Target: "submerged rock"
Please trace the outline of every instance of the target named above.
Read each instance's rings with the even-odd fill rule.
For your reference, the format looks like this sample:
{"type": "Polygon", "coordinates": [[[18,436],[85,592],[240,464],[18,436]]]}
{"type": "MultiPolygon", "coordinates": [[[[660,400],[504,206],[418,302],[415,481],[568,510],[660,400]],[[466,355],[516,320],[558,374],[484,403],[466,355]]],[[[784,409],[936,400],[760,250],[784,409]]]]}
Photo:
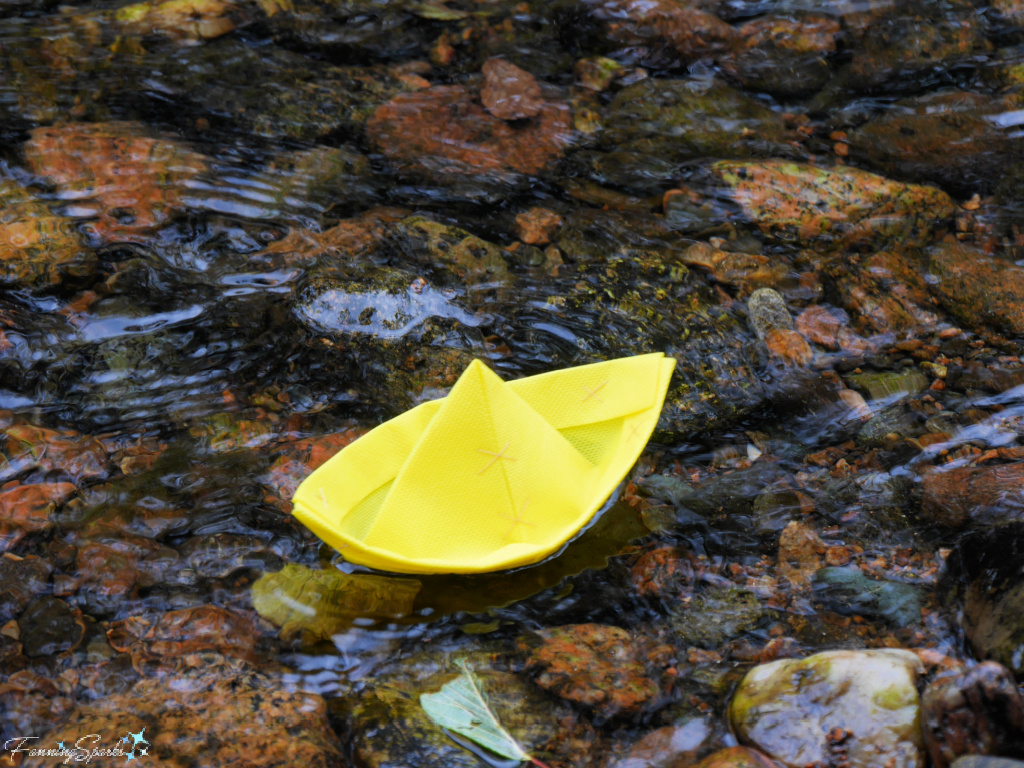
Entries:
{"type": "Polygon", "coordinates": [[[1010,262],[992,258],[978,251],[953,240],[946,240],[928,251],[930,271],[936,279],[930,286],[942,306],[958,319],[972,329],[990,325],[1019,336],[1024,335],[1024,268],[1010,262]]]}
{"type": "Polygon", "coordinates": [[[953,214],[953,202],[945,193],[930,187],[905,184],[853,168],[839,167],[830,169],[779,160],[759,161],[722,161],[709,164],[687,179],[687,187],[665,198],[666,217],[670,224],[683,231],[698,232],[736,220],[747,223],[768,240],[839,248],[888,241],[909,245],[927,241],[933,230],[953,214]]]}
{"type": "Polygon", "coordinates": [[[886,580],[872,580],[856,568],[829,567],[820,569],[814,574],[813,583],[816,599],[822,602],[827,609],[843,615],[859,615],[869,619],[886,621],[897,627],[906,627],[921,623],[923,596],[920,588],[909,584],[886,580]]]}
{"type": "MultiPolygon", "coordinates": [[[[481,762],[471,752],[457,745],[423,710],[418,698],[425,693],[433,693],[462,673],[452,658],[435,651],[429,655],[402,659],[401,668],[379,671],[374,680],[353,702],[347,713],[351,747],[359,764],[371,768],[476,768],[481,762]]],[[[494,669],[489,655],[480,651],[458,652],[480,682],[492,710],[503,725],[529,753],[544,758],[547,746],[566,748],[572,732],[572,718],[568,707],[548,696],[521,676],[494,669]]]]}
{"type": "Polygon", "coordinates": [[[973,531],[962,538],[950,557],[947,577],[951,582],[962,606],[963,630],[977,658],[998,661],[1020,678],[1024,675],[1024,581],[1021,577],[1024,558],[1024,524],[1016,522],[973,531]]]}
{"type": "Polygon", "coordinates": [[[888,7],[892,10],[883,14],[867,27],[849,66],[849,84],[856,88],[868,90],[887,84],[897,84],[911,90],[918,90],[929,77],[942,78],[949,68],[965,62],[971,54],[984,51],[989,47],[984,34],[984,19],[971,4],[958,0],[947,3],[914,2],[888,7]]]}
{"type": "Polygon", "coordinates": [[[678,80],[648,79],[624,89],[615,96],[602,119],[598,139],[604,151],[585,151],[574,156],[574,162],[583,164],[598,183],[621,186],[647,194],[657,193],[678,177],[682,162],[708,157],[745,158],[753,156],[800,156],[800,150],[796,147],[799,134],[789,128],[780,113],[720,82],[703,79],[678,80]]]}
{"type": "Polygon", "coordinates": [[[793,768],[829,761],[831,749],[829,734],[836,728],[852,737],[843,744],[844,758],[852,768],[867,768],[888,763],[896,768],[919,768],[924,765],[916,684],[922,665],[914,654],[900,650],[828,651],[802,659],[785,659],[757,666],[744,677],[730,707],[730,719],[739,739],[793,768]]]}
{"type": "Polygon", "coordinates": [[[92,225],[94,233],[105,241],[142,241],[183,211],[185,205],[182,197],[187,183],[206,168],[206,159],[178,142],[147,136],[148,129],[137,123],[118,122],[91,124],[66,124],[35,129],[23,149],[27,163],[34,173],[47,177],[57,184],[59,198],[75,202],[70,210],[80,217],[96,218],[92,225]]]}
{"type": "Polygon", "coordinates": [[[65,278],[86,276],[96,268],[96,257],[86,247],[70,219],[54,214],[47,206],[35,201],[21,188],[0,180],[0,282],[9,285],[23,284],[32,287],[47,287],[61,283],[65,278]]]}
{"type": "Polygon", "coordinates": [[[507,121],[531,118],[539,114],[544,104],[540,86],[531,74],[504,59],[494,58],[487,60],[483,66],[484,84],[481,90],[481,100],[485,108],[494,116],[507,121]]]}
{"type": "Polygon", "coordinates": [[[348,429],[340,432],[287,442],[275,447],[276,458],[262,479],[263,484],[267,490],[267,496],[265,500],[284,511],[291,511],[291,499],[301,481],[335,454],[365,432],[363,429],[348,429]]]}
{"type": "Polygon", "coordinates": [[[922,482],[923,493],[921,507],[922,515],[929,521],[950,526],[958,526],[971,522],[978,524],[1009,521],[1021,519],[1020,499],[1024,482],[1024,464],[1019,463],[985,467],[972,467],[936,468],[924,475],[922,482]]]}
{"type": "Polygon", "coordinates": [[[691,5],[668,0],[586,0],[591,15],[604,23],[607,38],[622,47],[629,57],[647,66],[672,67],[724,49],[735,41],[737,34],[733,28],[712,14],[691,5]]]}
{"type": "Polygon", "coordinates": [[[742,746],[733,746],[712,753],[694,764],[694,768],[777,768],[777,763],[759,751],[742,746]]]}
{"type": "Polygon", "coordinates": [[[204,605],[199,607],[166,612],[154,618],[135,616],[112,623],[107,634],[111,646],[121,652],[131,652],[135,668],[143,667],[142,659],[148,657],[156,661],[163,659],[172,660],[185,654],[212,651],[220,655],[256,662],[257,658],[255,649],[258,634],[250,618],[215,605],[204,605]]]}
{"type": "Polygon", "coordinates": [[[421,215],[402,219],[391,230],[391,243],[411,262],[428,266],[440,263],[449,265],[454,273],[463,282],[470,285],[482,283],[501,283],[510,281],[511,277],[503,249],[458,227],[437,222],[421,215]]]}
{"type": "Polygon", "coordinates": [[[455,292],[436,288],[422,278],[396,269],[379,268],[366,270],[354,270],[350,276],[314,281],[304,293],[296,309],[299,318],[320,332],[361,334],[381,339],[397,339],[408,336],[423,337],[433,333],[431,320],[448,320],[472,327],[480,324],[481,320],[461,308],[454,302],[455,292]]]}
{"type": "MultiPolygon", "coordinates": [[[[593,709],[599,719],[604,720],[619,715],[627,716],[637,714],[647,705],[655,702],[662,690],[661,682],[652,675],[657,666],[657,656],[662,656],[661,667],[667,667],[672,654],[670,647],[649,648],[644,641],[638,642],[628,631],[615,627],[584,623],[540,631],[540,644],[530,650],[528,665],[540,671],[536,681],[543,688],[561,697],[593,709]]],[[[531,641],[525,640],[520,643],[529,647],[531,641]]]]}
{"type": "Polygon", "coordinates": [[[682,764],[692,764],[699,753],[714,741],[714,730],[707,720],[701,717],[694,717],[675,725],[666,726],[650,732],[634,745],[626,755],[610,764],[609,768],[670,768],[682,764]]]}
{"type": "MultiPolygon", "coordinates": [[[[266,768],[295,762],[313,768],[327,768],[343,762],[339,742],[328,723],[325,701],[316,694],[297,691],[283,681],[280,671],[257,671],[244,662],[226,660],[214,654],[191,654],[181,659],[182,671],[161,678],[140,680],[130,691],[78,706],[60,724],[41,736],[39,742],[52,748],[59,743],[74,745],[84,734],[101,734],[102,743],[88,743],[91,748],[122,749],[121,757],[132,754],[132,761],[154,756],[162,764],[178,767],[209,768],[237,765],[266,768]]],[[[28,757],[23,764],[27,768],[53,766],[53,756],[28,757]]]]}
{"type": "Polygon", "coordinates": [[[54,525],[50,515],[55,512],[58,505],[62,504],[74,495],[76,488],[73,484],[65,482],[20,484],[0,491],[0,551],[10,548],[27,533],[46,531],[54,525]]]}
{"type": "Polygon", "coordinates": [[[718,649],[746,633],[756,629],[775,615],[774,611],[764,606],[751,590],[727,587],[709,588],[682,602],[670,615],[670,623],[681,645],[691,647],[718,649]]]}
{"type": "Polygon", "coordinates": [[[922,718],[925,741],[934,768],[947,768],[961,755],[1003,755],[1024,757],[1024,700],[1011,673],[1003,666],[994,662],[985,662],[969,670],[937,678],[927,686],[922,697],[922,718]]]}
{"type": "Polygon", "coordinates": [[[924,277],[924,267],[920,260],[897,249],[888,249],[870,255],[854,266],[846,259],[835,259],[825,270],[834,281],[835,289],[844,308],[856,319],[854,325],[857,331],[866,336],[891,334],[898,338],[910,337],[937,328],[941,317],[935,310],[934,301],[924,277]]]}
{"type": "Polygon", "coordinates": [[[24,610],[32,599],[48,590],[50,578],[53,568],[49,562],[37,556],[21,558],[6,553],[0,556],[0,627],[5,624],[24,610]]]}
{"type": "Polygon", "coordinates": [[[25,656],[34,657],[50,656],[74,649],[82,640],[85,631],[80,612],[72,608],[64,601],[50,595],[38,598],[28,605],[18,619],[19,641],[23,645],[25,656]]]}
{"type": "Polygon", "coordinates": [[[728,52],[721,59],[722,69],[747,88],[786,97],[803,95],[817,90],[822,87],[831,75],[830,59],[836,51],[836,42],[840,32],[840,24],[834,17],[811,14],[778,14],[766,15],[745,23],[736,30],[739,38],[738,50],[728,52]]]}
{"type": "Polygon", "coordinates": [[[287,640],[300,635],[308,642],[331,637],[366,619],[399,619],[409,615],[420,586],[419,580],[368,574],[346,574],[334,569],[314,571],[296,564],[288,564],[279,572],[265,574],[251,586],[251,597],[253,605],[260,615],[281,629],[281,637],[287,640]]]}
{"type": "Polygon", "coordinates": [[[476,93],[463,85],[438,85],[419,91],[401,94],[376,109],[366,124],[366,133],[372,144],[383,153],[401,175],[440,186],[457,198],[490,199],[542,173],[556,162],[572,138],[570,107],[557,100],[552,92],[546,90],[543,105],[535,116],[513,125],[487,112],[478,102],[476,93]]]}
{"type": "Polygon", "coordinates": [[[237,39],[225,37],[206,45],[187,49],[161,57],[149,76],[148,86],[158,90],[164,99],[171,98],[189,107],[182,114],[205,114],[218,123],[227,123],[259,137],[311,141],[334,134],[359,135],[367,118],[374,109],[396,95],[413,87],[385,67],[331,66],[280,48],[248,45],[237,39]]]}
{"type": "Polygon", "coordinates": [[[1017,108],[1007,101],[980,94],[958,91],[941,91],[918,98],[897,102],[881,115],[848,133],[852,160],[864,160],[871,166],[892,177],[920,182],[930,181],[952,189],[965,190],[991,188],[994,179],[1001,175],[1008,162],[1018,155],[1017,143],[999,123],[998,113],[1017,108]]]}

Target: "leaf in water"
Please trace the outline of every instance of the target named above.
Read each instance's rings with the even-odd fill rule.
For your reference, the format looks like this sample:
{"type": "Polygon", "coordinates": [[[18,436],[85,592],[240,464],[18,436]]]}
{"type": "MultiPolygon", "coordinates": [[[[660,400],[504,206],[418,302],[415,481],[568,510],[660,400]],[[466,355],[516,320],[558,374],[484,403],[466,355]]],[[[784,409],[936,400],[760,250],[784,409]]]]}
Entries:
{"type": "Polygon", "coordinates": [[[422,708],[434,722],[467,738],[496,754],[510,759],[533,762],[537,765],[544,765],[531,757],[500,723],[488,704],[480,682],[466,665],[462,663],[463,674],[443,686],[437,693],[421,695],[420,700],[422,708]]]}

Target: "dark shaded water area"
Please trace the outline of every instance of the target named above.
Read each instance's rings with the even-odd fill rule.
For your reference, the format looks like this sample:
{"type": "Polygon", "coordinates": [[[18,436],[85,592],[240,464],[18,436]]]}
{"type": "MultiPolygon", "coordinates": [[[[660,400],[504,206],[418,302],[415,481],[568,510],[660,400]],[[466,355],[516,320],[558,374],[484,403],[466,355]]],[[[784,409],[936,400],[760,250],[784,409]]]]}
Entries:
{"type": "Polygon", "coordinates": [[[72,746],[124,749],[91,762],[215,766],[473,766],[500,761],[458,743],[427,718],[418,701],[471,665],[510,733],[548,765],[624,768],[711,765],[944,768],[965,753],[1024,757],[1024,441],[1024,143],[1024,2],[803,2],[799,0],[448,0],[154,0],[132,5],[0,0],[0,738],[5,764],[56,765],[72,746]],[[554,559],[507,574],[413,576],[373,573],[347,563],[290,517],[290,497],[303,477],[376,424],[447,392],[469,361],[480,358],[506,379],[655,350],[676,358],[676,371],[655,437],[627,482],[591,525],[554,559]]]}

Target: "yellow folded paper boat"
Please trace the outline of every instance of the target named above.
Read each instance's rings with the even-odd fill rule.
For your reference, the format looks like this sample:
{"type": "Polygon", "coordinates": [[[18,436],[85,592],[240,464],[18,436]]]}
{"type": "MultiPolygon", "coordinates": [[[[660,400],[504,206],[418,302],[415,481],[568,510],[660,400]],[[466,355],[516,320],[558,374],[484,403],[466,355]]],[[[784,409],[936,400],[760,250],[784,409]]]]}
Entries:
{"type": "Polygon", "coordinates": [[[406,573],[478,573],[535,563],[556,551],[589,521],[635,464],[657,423],[675,361],[657,353],[592,364],[505,382],[478,360],[470,364],[445,398],[424,403],[381,425],[343,449],[302,481],[293,498],[295,516],[348,561],[383,570],[406,573]]]}

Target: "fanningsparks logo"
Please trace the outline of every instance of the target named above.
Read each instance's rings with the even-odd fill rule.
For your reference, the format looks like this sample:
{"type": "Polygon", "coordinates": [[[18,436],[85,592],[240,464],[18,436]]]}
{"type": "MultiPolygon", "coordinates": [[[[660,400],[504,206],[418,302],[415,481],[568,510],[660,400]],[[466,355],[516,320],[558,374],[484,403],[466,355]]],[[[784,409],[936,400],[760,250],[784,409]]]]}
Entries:
{"type": "Polygon", "coordinates": [[[73,763],[88,763],[106,758],[125,758],[126,764],[148,757],[150,744],[144,737],[145,727],[137,733],[129,733],[115,740],[111,746],[101,746],[102,738],[99,734],[90,734],[80,737],[72,744],[61,741],[50,747],[38,744],[38,736],[19,736],[7,740],[4,744],[9,764],[14,764],[15,755],[23,754],[27,757],[49,757],[56,758],[65,765],[73,763]]]}

